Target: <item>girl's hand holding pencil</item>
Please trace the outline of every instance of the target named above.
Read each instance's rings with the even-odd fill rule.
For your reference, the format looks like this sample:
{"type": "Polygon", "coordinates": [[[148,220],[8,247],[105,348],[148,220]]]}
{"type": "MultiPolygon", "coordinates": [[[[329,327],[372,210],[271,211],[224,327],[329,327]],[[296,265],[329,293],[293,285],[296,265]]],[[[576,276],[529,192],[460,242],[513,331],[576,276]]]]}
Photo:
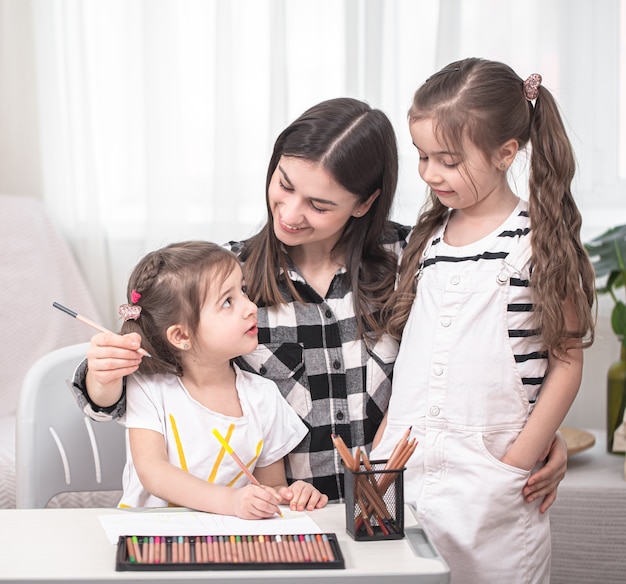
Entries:
{"type": "MultiPolygon", "coordinates": [[[[276,507],[276,512],[282,519],[283,515],[278,505],[278,503],[282,498],[275,490],[268,487],[264,487],[257,479],[240,458],[234,451],[230,445],[217,429],[213,429],[213,434],[223,447],[225,451],[229,454],[254,486],[269,490],[277,498],[276,507]]],[[[245,506],[245,504],[254,505],[254,501],[247,501],[250,497],[254,498],[254,494],[246,491],[244,486],[237,495],[241,495],[236,498],[238,504],[245,506]]],[[[235,512],[235,515],[243,516],[236,512],[235,512]]]]}

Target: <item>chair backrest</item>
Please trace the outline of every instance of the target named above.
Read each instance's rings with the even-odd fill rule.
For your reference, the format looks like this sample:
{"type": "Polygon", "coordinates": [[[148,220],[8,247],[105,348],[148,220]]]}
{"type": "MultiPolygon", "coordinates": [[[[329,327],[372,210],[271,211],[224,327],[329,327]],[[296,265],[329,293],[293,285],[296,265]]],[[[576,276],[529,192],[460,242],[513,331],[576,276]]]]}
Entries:
{"type": "Polygon", "coordinates": [[[16,431],[16,507],[21,508],[43,508],[54,495],[64,492],[99,491],[120,490],[122,486],[122,474],[126,458],[125,443],[125,428],[117,422],[93,422],[80,411],[69,386],[75,368],[87,352],[88,342],[65,347],[48,353],[35,362],[28,371],[24,381],[17,410],[16,431]]]}

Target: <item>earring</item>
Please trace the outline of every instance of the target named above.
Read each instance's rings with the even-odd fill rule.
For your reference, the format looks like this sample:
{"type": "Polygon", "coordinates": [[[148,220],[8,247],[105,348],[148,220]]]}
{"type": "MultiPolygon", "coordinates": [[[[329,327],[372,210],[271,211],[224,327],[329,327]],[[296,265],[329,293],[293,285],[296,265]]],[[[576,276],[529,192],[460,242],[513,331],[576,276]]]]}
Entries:
{"type": "Polygon", "coordinates": [[[356,216],[360,216],[361,214],[360,210],[359,212],[358,210],[356,213],[356,216]]]}
{"type": "Polygon", "coordinates": [[[185,350],[188,350],[190,347],[191,346],[187,343],[186,342],[183,346],[184,351],[185,350]]]}
{"type": "Polygon", "coordinates": [[[503,160],[500,164],[500,168],[503,170],[505,170],[507,167],[506,163],[503,160]]]}

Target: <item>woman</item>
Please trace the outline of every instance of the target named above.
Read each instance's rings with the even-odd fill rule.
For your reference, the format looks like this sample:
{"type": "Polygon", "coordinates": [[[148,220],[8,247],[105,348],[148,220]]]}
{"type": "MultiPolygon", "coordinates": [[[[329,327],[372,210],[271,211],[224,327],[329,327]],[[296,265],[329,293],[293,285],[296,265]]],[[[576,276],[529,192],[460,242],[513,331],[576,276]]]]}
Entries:
{"type": "MultiPolygon", "coordinates": [[[[306,111],[278,136],[269,165],[266,183],[267,222],[257,235],[243,242],[229,244],[242,260],[250,299],[259,306],[259,349],[239,359],[240,366],[276,381],[281,392],[309,428],[309,434],[286,459],[287,481],[306,480],[335,502],[343,499],[343,470],[340,457],[332,445],[331,434],[340,435],[349,448],[370,446],[389,403],[392,371],[398,349],[397,342],[384,333],[379,311],[393,291],[398,257],[411,228],[388,221],[397,181],[398,163],[395,134],[388,118],[381,112],[355,99],[341,98],[324,101],[306,111]]],[[[139,335],[95,334],[85,362],[76,372],[75,386],[79,403],[88,415],[98,419],[119,418],[125,410],[123,378],[136,370],[141,360],[139,335]]],[[[566,456],[564,444],[558,439],[549,463],[530,480],[524,495],[532,498],[545,497],[544,505],[550,506],[556,495],[556,487],[564,475],[566,456]]],[[[303,505],[294,500],[291,507],[300,509],[303,505]]]]}

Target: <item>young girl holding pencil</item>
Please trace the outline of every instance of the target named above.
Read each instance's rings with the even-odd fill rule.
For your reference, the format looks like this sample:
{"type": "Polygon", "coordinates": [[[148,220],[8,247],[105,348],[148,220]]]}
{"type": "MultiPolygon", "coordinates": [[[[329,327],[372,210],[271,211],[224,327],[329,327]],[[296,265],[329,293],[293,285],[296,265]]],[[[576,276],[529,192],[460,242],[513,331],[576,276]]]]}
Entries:
{"type": "Polygon", "coordinates": [[[509,66],[496,62],[471,58],[451,64],[432,76],[417,91],[408,117],[411,136],[419,154],[419,173],[430,188],[430,201],[421,214],[403,256],[397,288],[389,303],[389,332],[402,341],[394,372],[393,389],[381,442],[371,456],[383,459],[409,425],[419,444],[405,471],[405,497],[415,505],[420,520],[451,569],[452,583],[548,583],[550,576],[550,537],[548,516],[540,512],[539,500],[527,505],[520,494],[537,461],[541,459],[576,396],[581,380],[583,348],[593,342],[594,273],[580,239],[581,217],[570,190],[575,167],[572,149],[554,99],[536,74],[523,81],[509,66]],[[530,144],[529,202],[517,197],[506,176],[520,149],[530,144]]]}
{"type": "Polygon", "coordinates": [[[146,255],[135,268],[128,283],[128,303],[119,307],[123,320],[122,333],[136,332],[141,335],[143,348],[153,357],[142,361],[138,371],[127,378],[127,405],[125,424],[128,429],[128,449],[120,507],[158,507],[174,505],[249,519],[268,518],[279,512],[277,504],[287,504],[294,496],[307,502],[307,509],[323,507],[328,498],[308,483],[299,480],[287,488],[283,458],[307,435],[307,428],[281,395],[275,383],[254,374],[240,370],[233,362],[236,357],[253,351],[257,345],[257,307],[247,296],[241,268],[235,254],[210,242],[190,241],[170,245],[146,255]]]}

